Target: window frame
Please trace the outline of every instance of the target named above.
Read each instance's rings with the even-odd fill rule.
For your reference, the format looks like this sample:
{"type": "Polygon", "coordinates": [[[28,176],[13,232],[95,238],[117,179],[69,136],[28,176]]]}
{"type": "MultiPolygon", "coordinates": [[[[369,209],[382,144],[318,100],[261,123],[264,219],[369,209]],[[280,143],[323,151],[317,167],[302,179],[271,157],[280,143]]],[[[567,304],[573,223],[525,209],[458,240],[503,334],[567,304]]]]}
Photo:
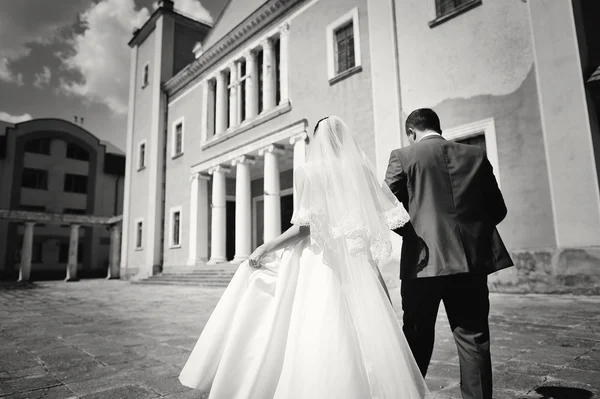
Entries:
{"type": "Polygon", "coordinates": [[[171,150],[171,158],[174,159],[179,157],[184,154],[185,121],[185,117],[182,116],[176,120],[172,123],[172,127],[171,150]],[[181,124],[181,151],[177,153],[177,127],[181,124]]]}
{"type": "Polygon", "coordinates": [[[501,178],[495,124],[494,118],[489,118],[458,126],[451,129],[445,129],[442,136],[448,140],[456,140],[463,139],[483,134],[485,138],[486,146],[486,151],[487,157],[491,165],[499,187],[501,187],[501,178]]]}
{"type": "MultiPolygon", "coordinates": [[[[74,173],[66,173],[64,174],[63,185],[63,192],[67,193],[76,194],[87,195],[89,190],[89,176],[87,175],[78,174],[74,173]],[[73,176],[73,179],[81,178],[85,178],[85,192],[83,192],[72,190],[74,191],[67,190],[67,179],[69,176],[73,176]]],[[[74,187],[76,184],[74,179],[73,184],[74,187]]]]}
{"type": "Polygon", "coordinates": [[[439,7],[439,2],[443,0],[434,0],[434,19],[428,23],[429,27],[432,28],[469,11],[474,8],[482,5],[482,0],[469,0],[465,3],[444,14],[440,14],[438,11],[439,7]]]}
{"type": "Polygon", "coordinates": [[[150,80],[150,63],[146,62],[143,67],[142,70],[142,89],[147,88],[145,87],[149,86],[150,80]]]}
{"type": "Polygon", "coordinates": [[[24,152],[27,153],[33,154],[50,156],[51,154],[51,146],[52,140],[51,138],[43,137],[39,137],[34,139],[33,139],[26,142],[24,146],[24,152]],[[31,151],[31,149],[27,147],[33,144],[32,143],[38,144],[37,147],[43,147],[42,145],[37,143],[44,143],[42,142],[47,142],[47,147],[48,151],[47,152],[43,151],[37,151],[37,148],[35,151],[31,151]]]}
{"type": "Polygon", "coordinates": [[[146,158],[147,150],[147,141],[148,140],[144,139],[140,141],[139,141],[137,145],[136,157],[137,171],[145,170],[146,166],[146,162],[147,156],[146,158]],[[141,157],[141,151],[142,145],[144,148],[144,155],[145,156],[141,157]]]}
{"type": "Polygon", "coordinates": [[[71,142],[67,142],[67,146],[66,150],[65,157],[69,159],[76,160],[84,162],[89,162],[90,160],[90,152],[82,147],[82,146],[76,143],[71,142]],[[84,152],[86,155],[86,160],[81,157],[77,157],[77,155],[79,155],[83,154],[84,152]],[[71,151],[75,152],[75,154],[71,154],[71,156],[69,156],[69,149],[71,149],[71,151]]]}
{"type": "Polygon", "coordinates": [[[361,38],[360,33],[360,20],[358,7],[355,7],[331,23],[326,28],[327,50],[327,75],[331,85],[344,78],[362,70],[361,38]],[[354,48],[354,66],[347,69],[337,74],[336,32],[350,23],[352,24],[354,48]]]}
{"type": "MultiPolygon", "coordinates": [[[[48,191],[48,171],[43,169],[24,167],[21,172],[21,180],[20,184],[21,188],[36,190],[48,191]],[[34,171],[40,175],[46,177],[43,179],[44,183],[41,188],[36,184],[36,187],[25,186],[23,183],[24,182],[23,175],[26,171],[34,171]]],[[[36,179],[36,183],[37,181],[39,179],[36,179]]]]}
{"type": "Polygon", "coordinates": [[[180,206],[170,207],[169,214],[169,248],[174,249],[181,248],[183,239],[182,238],[183,229],[182,222],[183,221],[182,214],[182,207],[180,206]],[[174,239],[175,231],[175,227],[174,223],[175,223],[174,216],[179,212],[179,219],[178,234],[179,242],[175,243],[174,239]]]}
{"type": "Polygon", "coordinates": [[[136,251],[138,251],[143,250],[144,246],[143,237],[144,239],[144,218],[137,218],[136,220],[135,218],[134,243],[134,247],[136,251]],[[141,232],[139,228],[137,227],[141,225],[141,232]],[[139,241],[139,246],[138,244],[139,241]]]}

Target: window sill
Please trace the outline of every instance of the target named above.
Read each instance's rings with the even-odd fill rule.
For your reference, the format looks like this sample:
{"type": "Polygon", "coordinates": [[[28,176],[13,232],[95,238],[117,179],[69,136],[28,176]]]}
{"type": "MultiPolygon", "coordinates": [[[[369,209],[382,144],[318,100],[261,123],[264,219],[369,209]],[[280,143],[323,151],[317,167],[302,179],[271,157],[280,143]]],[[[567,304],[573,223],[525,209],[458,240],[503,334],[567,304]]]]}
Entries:
{"type": "Polygon", "coordinates": [[[144,166],[140,167],[138,167],[137,171],[140,172],[146,169],[146,167],[144,166]]]}
{"type": "Polygon", "coordinates": [[[362,65],[357,65],[340,73],[337,75],[329,79],[329,84],[332,85],[349,77],[353,75],[362,71],[362,65]]]}
{"type": "Polygon", "coordinates": [[[143,251],[143,247],[137,247],[136,246],[135,251],[143,251]]]}
{"type": "Polygon", "coordinates": [[[145,83],[147,84],[143,84],[141,87],[142,90],[149,86],[149,83],[145,83]]]}
{"type": "Polygon", "coordinates": [[[289,100],[284,103],[280,104],[274,108],[262,113],[251,119],[243,121],[242,123],[233,129],[229,129],[222,133],[216,135],[209,140],[202,144],[201,149],[204,150],[219,144],[244,132],[260,125],[270,120],[291,110],[291,103],[289,100]]]}
{"type": "Polygon", "coordinates": [[[448,13],[433,20],[428,23],[430,28],[432,28],[441,24],[462,14],[478,6],[482,5],[482,0],[473,0],[473,1],[463,5],[448,13]]]}
{"type": "Polygon", "coordinates": [[[180,244],[176,245],[170,245],[169,248],[172,249],[179,249],[183,246],[180,244]]]}
{"type": "Polygon", "coordinates": [[[174,160],[183,156],[184,152],[182,152],[171,156],[171,159],[174,160]]]}

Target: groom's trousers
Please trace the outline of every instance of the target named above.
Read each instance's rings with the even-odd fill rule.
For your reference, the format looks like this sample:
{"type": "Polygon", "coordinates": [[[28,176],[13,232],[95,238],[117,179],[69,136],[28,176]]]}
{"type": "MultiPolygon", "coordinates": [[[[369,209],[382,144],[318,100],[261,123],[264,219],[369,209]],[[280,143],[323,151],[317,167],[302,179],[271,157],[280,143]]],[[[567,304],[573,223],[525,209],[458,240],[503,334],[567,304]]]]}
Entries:
{"type": "Polygon", "coordinates": [[[449,323],[453,333],[458,351],[460,366],[461,392],[464,399],[492,399],[492,372],[490,350],[490,338],[488,321],[489,309],[489,294],[486,275],[466,273],[446,276],[402,280],[401,289],[403,312],[403,330],[409,345],[423,376],[426,374],[433,351],[435,335],[435,325],[440,302],[443,301],[449,323]]]}

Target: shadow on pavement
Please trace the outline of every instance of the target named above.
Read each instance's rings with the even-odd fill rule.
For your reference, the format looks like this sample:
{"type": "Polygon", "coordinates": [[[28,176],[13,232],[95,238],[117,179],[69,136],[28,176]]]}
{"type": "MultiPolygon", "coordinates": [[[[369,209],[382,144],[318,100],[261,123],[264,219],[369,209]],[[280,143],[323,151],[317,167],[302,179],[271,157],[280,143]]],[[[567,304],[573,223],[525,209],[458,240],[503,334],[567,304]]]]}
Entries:
{"type": "Polygon", "coordinates": [[[593,397],[593,393],[587,390],[579,388],[563,387],[556,386],[558,387],[540,387],[535,390],[538,394],[542,395],[540,399],[589,399],[593,397]]]}

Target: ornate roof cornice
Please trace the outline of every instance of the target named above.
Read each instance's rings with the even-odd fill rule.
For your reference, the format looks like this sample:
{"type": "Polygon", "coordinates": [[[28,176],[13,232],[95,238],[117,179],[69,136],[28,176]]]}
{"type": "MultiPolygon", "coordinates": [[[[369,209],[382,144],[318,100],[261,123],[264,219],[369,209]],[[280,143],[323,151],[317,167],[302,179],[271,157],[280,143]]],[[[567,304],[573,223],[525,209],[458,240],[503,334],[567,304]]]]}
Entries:
{"type": "Polygon", "coordinates": [[[164,84],[164,89],[168,95],[173,95],[183,88],[190,82],[200,75],[210,67],[230,53],[236,47],[247,40],[254,34],[269,26],[275,21],[279,19],[295,6],[296,6],[308,0],[268,0],[254,12],[213,45],[204,51],[200,57],[189,64],[176,75],[164,84]]]}

